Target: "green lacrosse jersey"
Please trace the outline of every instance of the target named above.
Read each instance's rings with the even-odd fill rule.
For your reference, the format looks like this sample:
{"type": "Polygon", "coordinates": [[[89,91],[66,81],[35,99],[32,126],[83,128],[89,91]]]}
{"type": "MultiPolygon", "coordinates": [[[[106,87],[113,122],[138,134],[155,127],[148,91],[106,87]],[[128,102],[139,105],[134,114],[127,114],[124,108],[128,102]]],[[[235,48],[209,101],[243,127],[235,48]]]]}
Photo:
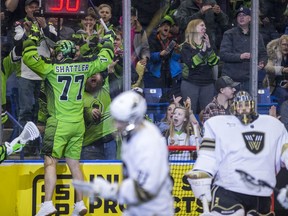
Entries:
{"type": "Polygon", "coordinates": [[[47,107],[49,115],[54,117],[59,120],[69,122],[80,122],[83,118],[83,95],[85,83],[88,77],[94,74],[105,70],[112,61],[114,54],[112,50],[108,48],[102,48],[97,56],[82,58],[77,60],[67,59],[62,62],[55,61],[38,55],[36,45],[31,45],[24,48],[24,50],[22,54],[24,63],[42,78],[45,79],[45,91],[47,99],[47,107]]]}
{"type": "Polygon", "coordinates": [[[113,125],[113,121],[110,112],[111,96],[110,98],[108,77],[107,76],[104,86],[98,91],[93,95],[87,92],[84,92],[84,112],[85,128],[85,132],[84,137],[83,146],[86,146],[116,131],[116,129],[113,125]],[[96,122],[92,117],[92,108],[98,108],[101,112],[101,118],[96,122]]]}
{"type": "Polygon", "coordinates": [[[8,56],[5,57],[2,62],[1,69],[1,81],[2,101],[2,105],[5,105],[6,103],[6,84],[7,80],[11,74],[17,70],[18,67],[19,69],[20,63],[20,57],[14,58],[11,56],[13,55],[12,51],[11,51],[8,56]]]}

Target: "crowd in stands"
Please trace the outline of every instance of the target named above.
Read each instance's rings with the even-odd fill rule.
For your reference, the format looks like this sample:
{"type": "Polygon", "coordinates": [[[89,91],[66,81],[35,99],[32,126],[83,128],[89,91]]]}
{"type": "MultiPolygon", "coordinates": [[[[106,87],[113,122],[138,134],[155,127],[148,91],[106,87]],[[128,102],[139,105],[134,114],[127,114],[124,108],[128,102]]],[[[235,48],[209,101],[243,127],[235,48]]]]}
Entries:
{"type": "MultiPolygon", "coordinates": [[[[150,88],[161,89],[163,94],[160,101],[169,104],[164,118],[156,123],[167,140],[167,145],[195,145],[195,128],[192,124],[198,124],[199,128],[209,118],[216,115],[229,114],[229,105],[235,92],[241,90],[249,91],[251,50],[251,36],[250,31],[252,16],[251,1],[243,0],[172,0],[166,1],[144,0],[140,1],[132,1],[131,14],[131,70],[131,88],[150,88]]],[[[23,62],[23,43],[29,38],[40,37],[37,47],[38,54],[48,59],[55,57],[53,49],[58,40],[72,41],[76,46],[74,59],[85,57],[91,58],[100,53],[105,42],[105,30],[96,15],[96,9],[110,31],[114,31],[114,57],[111,64],[103,71],[88,78],[84,88],[83,96],[85,129],[81,159],[117,159],[117,147],[121,142],[121,137],[115,136],[115,130],[109,110],[110,102],[123,91],[123,62],[124,54],[122,8],[122,1],[114,0],[90,1],[95,5],[90,5],[85,16],[73,19],[69,18],[43,17],[34,16],[39,6],[39,0],[1,1],[1,32],[2,120],[4,124],[5,110],[9,111],[6,95],[6,81],[12,73],[16,73],[16,78],[19,100],[16,118],[23,127],[27,121],[37,122],[49,118],[49,113],[45,109],[47,90],[41,91],[41,85],[47,81],[23,62]]],[[[278,115],[283,116],[280,120],[287,126],[288,122],[286,116],[288,93],[288,53],[287,17],[288,13],[287,1],[277,0],[260,0],[259,15],[258,59],[258,88],[266,88],[278,104],[278,115]]],[[[40,140],[35,140],[33,145],[40,146],[40,140]]]]}

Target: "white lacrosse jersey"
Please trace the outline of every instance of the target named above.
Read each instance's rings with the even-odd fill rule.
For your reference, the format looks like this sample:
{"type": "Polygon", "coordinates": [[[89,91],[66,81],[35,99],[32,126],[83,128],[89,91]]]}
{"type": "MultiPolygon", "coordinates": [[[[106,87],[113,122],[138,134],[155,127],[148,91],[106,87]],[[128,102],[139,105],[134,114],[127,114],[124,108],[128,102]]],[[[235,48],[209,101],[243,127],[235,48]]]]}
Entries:
{"type": "Polygon", "coordinates": [[[279,171],[282,164],[281,158],[282,148],[285,144],[288,145],[288,134],[283,124],[277,119],[268,115],[261,115],[253,122],[247,125],[242,124],[238,118],[233,115],[222,115],[213,117],[208,120],[204,123],[204,136],[200,148],[199,154],[193,169],[203,170],[210,173],[215,177],[214,184],[222,187],[228,190],[248,195],[265,196],[270,196],[273,191],[269,188],[252,186],[243,180],[240,175],[235,171],[236,169],[243,170],[257,179],[265,181],[274,187],[276,184],[276,175],[279,171]]]}
{"type": "Polygon", "coordinates": [[[170,216],[174,215],[174,200],[172,196],[172,184],[168,159],[168,149],[166,143],[159,130],[155,125],[145,120],[144,123],[140,127],[136,129],[129,139],[123,138],[121,149],[121,158],[123,162],[123,180],[119,190],[118,199],[119,203],[128,205],[124,215],[151,216],[155,215],[160,216],[170,216]]]}

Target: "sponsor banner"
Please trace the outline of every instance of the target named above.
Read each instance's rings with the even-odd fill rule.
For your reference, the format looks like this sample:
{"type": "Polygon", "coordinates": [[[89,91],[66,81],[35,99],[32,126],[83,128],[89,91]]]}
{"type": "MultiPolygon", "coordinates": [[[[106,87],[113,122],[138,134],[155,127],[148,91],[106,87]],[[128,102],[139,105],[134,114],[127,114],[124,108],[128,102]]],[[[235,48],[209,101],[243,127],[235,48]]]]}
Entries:
{"type": "MultiPolygon", "coordinates": [[[[45,193],[44,184],[44,171],[43,162],[25,162],[21,163],[8,161],[0,165],[0,171],[1,175],[0,182],[1,187],[0,194],[0,199],[1,206],[0,211],[0,215],[11,216],[26,216],[35,215],[40,208],[41,204],[44,200],[45,193]]],[[[192,193],[188,182],[183,174],[193,167],[187,164],[184,169],[178,164],[171,164],[171,173],[174,183],[173,194],[175,198],[175,211],[176,215],[199,215],[202,211],[201,202],[194,197],[192,193]]],[[[75,191],[71,183],[72,177],[68,167],[65,162],[59,162],[57,169],[57,180],[53,198],[53,202],[58,211],[57,215],[63,216],[72,214],[76,196],[75,191]]],[[[81,163],[81,168],[84,174],[85,181],[92,181],[96,176],[100,176],[112,182],[122,182],[122,170],[121,163],[117,162],[89,162],[81,163]]],[[[88,209],[87,216],[100,215],[121,215],[125,206],[120,205],[116,202],[103,200],[97,197],[84,197],[84,201],[88,209]]]]}

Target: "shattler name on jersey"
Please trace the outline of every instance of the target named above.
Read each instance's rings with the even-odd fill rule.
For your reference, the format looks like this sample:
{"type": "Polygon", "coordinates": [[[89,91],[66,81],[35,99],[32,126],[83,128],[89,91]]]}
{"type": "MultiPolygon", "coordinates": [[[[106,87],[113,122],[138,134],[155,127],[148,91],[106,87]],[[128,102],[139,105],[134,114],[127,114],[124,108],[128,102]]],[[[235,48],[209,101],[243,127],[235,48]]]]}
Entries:
{"type": "Polygon", "coordinates": [[[81,72],[87,72],[89,69],[89,65],[87,64],[71,64],[69,65],[59,65],[55,66],[55,69],[56,73],[64,73],[81,72]]]}

